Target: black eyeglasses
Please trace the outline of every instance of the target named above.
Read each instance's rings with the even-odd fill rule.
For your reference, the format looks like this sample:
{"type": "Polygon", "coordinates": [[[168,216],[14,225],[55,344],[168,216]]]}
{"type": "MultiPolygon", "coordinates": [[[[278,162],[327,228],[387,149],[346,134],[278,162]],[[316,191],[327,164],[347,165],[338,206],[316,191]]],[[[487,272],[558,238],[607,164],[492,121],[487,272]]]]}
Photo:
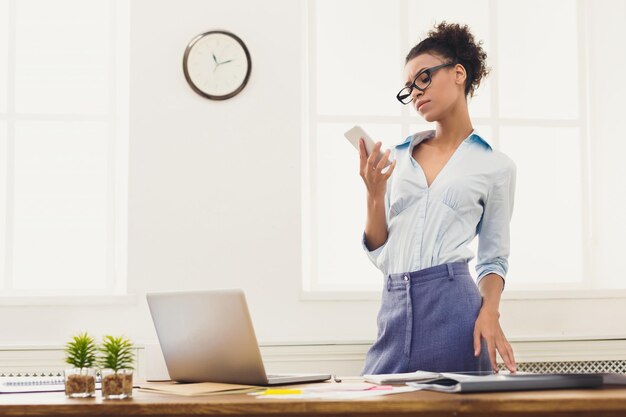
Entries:
{"type": "Polygon", "coordinates": [[[416,88],[421,91],[425,91],[426,88],[428,88],[432,81],[432,74],[436,71],[442,68],[449,66],[456,65],[455,63],[446,63],[448,64],[443,64],[433,67],[425,69],[417,74],[412,84],[407,86],[400,90],[396,97],[401,103],[405,105],[410,103],[413,99],[412,94],[413,89],[416,88]]]}

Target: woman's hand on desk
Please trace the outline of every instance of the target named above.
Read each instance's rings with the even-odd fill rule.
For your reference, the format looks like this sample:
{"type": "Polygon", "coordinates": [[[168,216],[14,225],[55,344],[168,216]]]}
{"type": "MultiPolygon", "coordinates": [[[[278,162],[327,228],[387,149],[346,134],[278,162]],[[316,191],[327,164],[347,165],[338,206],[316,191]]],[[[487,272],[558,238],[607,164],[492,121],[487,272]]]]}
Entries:
{"type": "Polygon", "coordinates": [[[474,330],[474,344],[475,356],[480,355],[481,347],[481,337],[486,340],[491,365],[494,372],[497,372],[496,349],[500,354],[506,367],[512,373],[516,371],[516,364],[513,351],[501,328],[499,321],[499,314],[497,311],[483,307],[480,311],[479,315],[475,323],[474,330]]]}

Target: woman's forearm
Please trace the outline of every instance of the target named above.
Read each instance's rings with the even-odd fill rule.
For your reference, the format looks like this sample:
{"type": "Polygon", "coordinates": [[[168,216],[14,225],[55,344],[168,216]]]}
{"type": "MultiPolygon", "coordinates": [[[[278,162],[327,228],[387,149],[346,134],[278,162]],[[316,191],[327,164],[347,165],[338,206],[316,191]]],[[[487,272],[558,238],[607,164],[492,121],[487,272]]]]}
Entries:
{"type": "Polygon", "coordinates": [[[494,273],[490,273],[483,277],[480,282],[479,289],[483,299],[482,309],[486,309],[499,315],[499,305],[504,285],[502,277],[494,273]]]}
{"type": "Polygon", "coordinates": [[[388,234],[386,220],[384,198],[372,198],[368,197],[367,204],[367,216],[365,228],[365,244],[370,251],[378,248],[386,242],[388,234]]]}

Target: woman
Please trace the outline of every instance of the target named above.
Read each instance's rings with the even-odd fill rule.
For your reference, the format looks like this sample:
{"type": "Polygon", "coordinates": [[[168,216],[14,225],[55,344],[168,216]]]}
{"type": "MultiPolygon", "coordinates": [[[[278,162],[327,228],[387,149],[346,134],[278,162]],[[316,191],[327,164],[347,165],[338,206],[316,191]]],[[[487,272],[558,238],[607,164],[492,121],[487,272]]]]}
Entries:
{"type": "Polygon", "coordinates": [[[516,167],[512,160],[490,146],[486,139],[473,129],[468,110],[467,100],[488,73],[486,54],[467,27],[443,22],[428,33],[428,37],[411,49],[405,60],[405,86],[396,97],[404,104],[410,104],[427,122],[435,122],[436,129],[415,134],[394,147],[393,154],[387,149],[378,165],[373,164],[380,153],[381,143],[377,143],[371,155],[367,156],[362,139],[360,145],[360,174],[367,188],[367,219],[362,243],[373,263],[383,272],[385,279],[381,305],[377,320],[378,338],[367,353],[363,374],[399,373],[419,370],[441,372],[497,371],[496,350],[503,359],[506,367],[513,373],[516,369],[513,352],[499,324],[499,302],[508,268],[509,242],[509,225],[513,207],[516,167]],[[468,263],[474,256],[467,246],[478,234],[477,282],[469,274],[468,263]],[[392,158],[394,162],[385,170],[385,163],[392,158]]]}

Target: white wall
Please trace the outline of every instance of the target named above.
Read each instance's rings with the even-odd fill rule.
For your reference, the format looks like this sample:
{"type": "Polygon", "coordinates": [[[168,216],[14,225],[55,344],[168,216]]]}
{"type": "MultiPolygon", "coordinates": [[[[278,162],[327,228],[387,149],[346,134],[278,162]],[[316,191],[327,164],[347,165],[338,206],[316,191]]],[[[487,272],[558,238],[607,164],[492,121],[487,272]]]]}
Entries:
{"type": "MultiPolygon", "coordinates": [[[[132,17],[131,139],[129,264],[132,289],[139,293],[148,290],[242,287],[246,290],[259,338],[263,340],[303,340],[371,337],[374,328],[371,304],[351,303],[349,315],[339,303],[299,302],[301,282],[300,229],[300,156],[302,96],[302,1],[267,1],[187,1],[135,2],[132,17]],[[252,73],[249,83],[241,94],[225,102],[211,102],[195,94],[186,84],[181,71],[182,53],[188,41],[197,34],[212,28],[222,28],[238,34],[248,45],[252,58],[252,73]],[[367,320],[356,320],[365,315],[367,320]]],[[[136,332],[146,338],[153,335],[143,301],[136,332]]]]}
{"type": "MultiPolygon", "coordinates": [[[[301,277],[301,240],[300,151],[303,90],[303,2],[290,0],[159,0],[132,0],[131,17],[129,234],[128,279],[129,291],[136,296],[136,302],[109,306],[0,306],[0,332],[3,344],[61,344],[73,333],[84,328],[96,334],[125,333],[140,343],[154,342],[156,338],[145,301],[145,291],[242,287],[246,291],[259,339],[265,343],[276,341],[339,341],[374,340],[377,301],[300,301],[301,277]],[[187,85],[182,73],[182,56],[187,42],[200,33],[218,27],[238,34],[250,48],[253,64],[250,82],[239,96],[225,102],[211,102],[196,95],[187,85]]],[[[614,318],[626,316],[626,304],[623,299],[600,300],[504,300],[501,305],[502,325],[511,339],[541,336],[591,336],[624,335],[626,331],[614,318]]]]}

